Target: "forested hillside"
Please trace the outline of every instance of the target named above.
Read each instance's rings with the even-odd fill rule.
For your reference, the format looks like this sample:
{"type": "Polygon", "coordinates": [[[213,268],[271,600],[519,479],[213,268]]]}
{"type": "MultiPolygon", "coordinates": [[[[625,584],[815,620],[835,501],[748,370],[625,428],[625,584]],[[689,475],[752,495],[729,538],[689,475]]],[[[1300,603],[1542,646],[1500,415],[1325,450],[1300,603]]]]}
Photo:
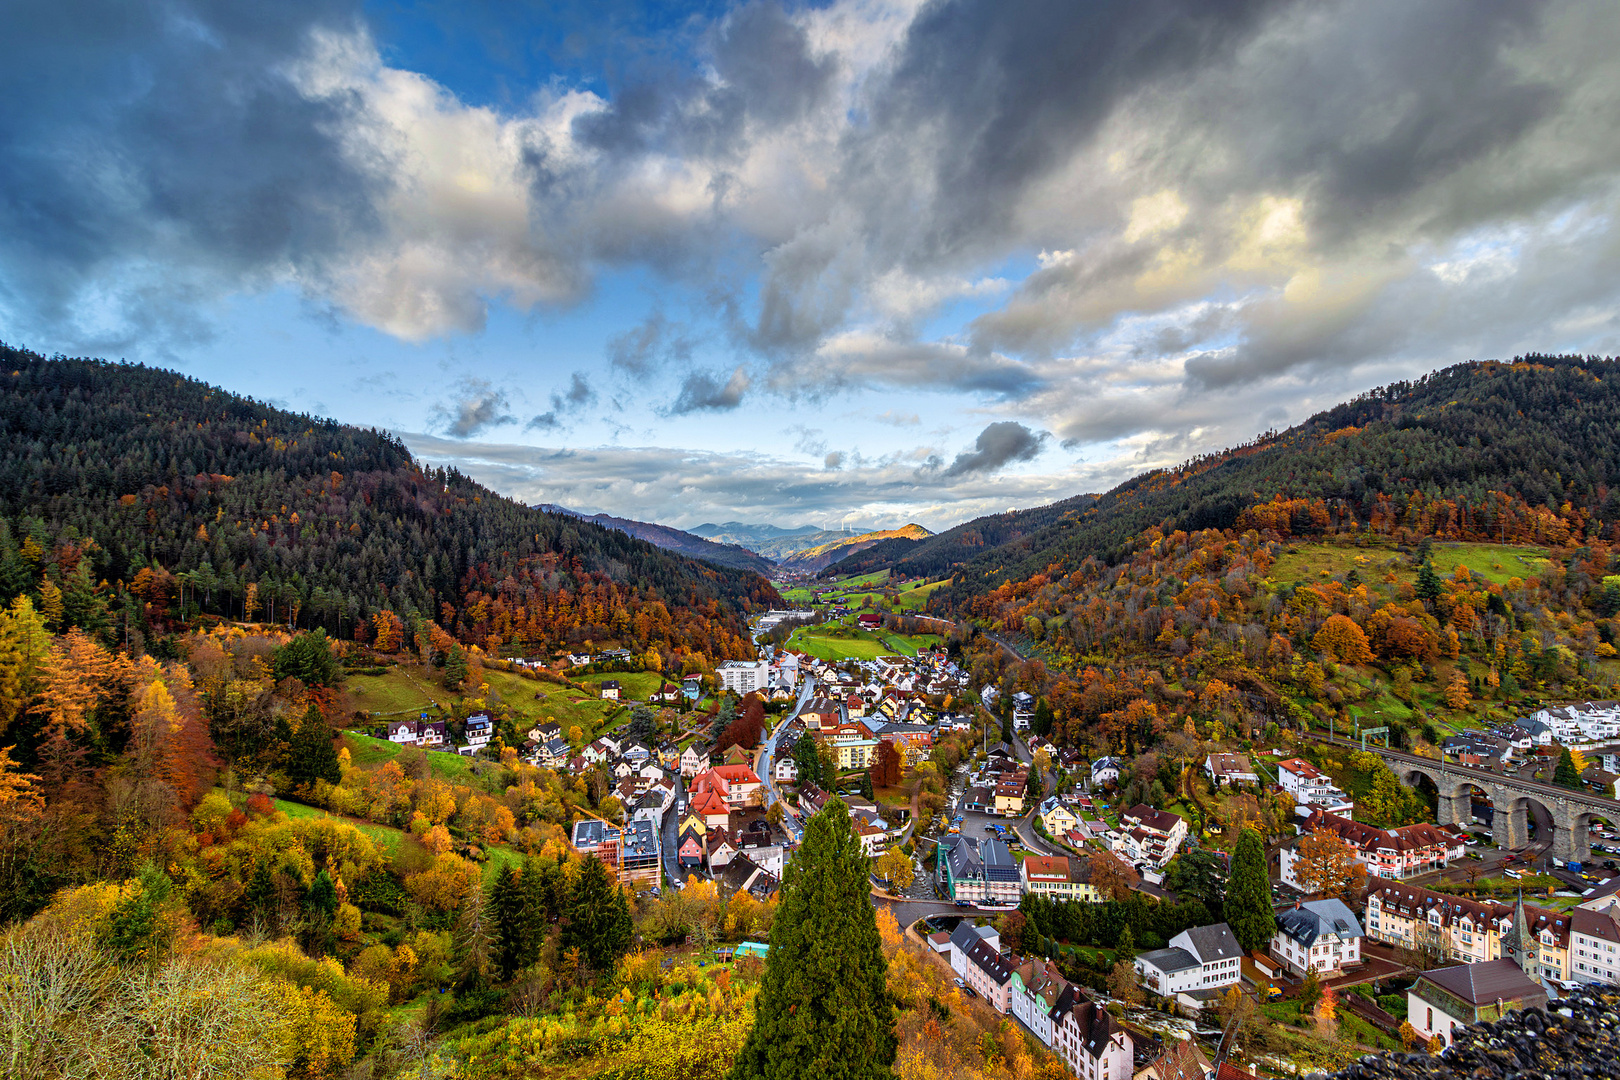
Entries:
{"type": "Polygon", "coordinates": [[[1097,500],[1094,494],[1082,494],[1044,506],[980,517],[932,536],[918,539],[899,537],[889,539],[843,559],[824,570],[819,577],[855,575],[890,567],[909,576],[934,577],[949,573],[953,567],[969,560],[989,549],[1015,541],[1052,523],[1074,516],[1097,500]]]}
{"type": "Polygon", "coordinates": [[[1264,727],[1389,726],[1393,740],[1430,752],[1448,733],[1521,715],[1529,702],[1613,697],[1620,684],[1620,508],[1616,497],[1620,365],[1613,361],[1537,357],[1511,364],[1468,364],[1370,394],[1249,447],[1139,478],[1105,495],[1096,508],[969,562],[930,601],[1018,645],[1031,659],[1022,664],[989,642],[975,648],[975,677],[1046,696],[1049,729],[1056,738],[1101,752],[1152,752],[1171,763],[1202,737],[1251,739],[1264,727]]]}
{"type": "Polygon", "coordinates": [[[420,631],[425,621],[488,652],[541,650],[588,639],[633,647],[700,650],[710,657],[746,655],[746,610],[778,602],[774,588],[753,573],[695,562],[602,526],[528,508],[491,492],[455,471],[424,469],[392,435],[283,411],[163,370],[91,360],[52,359],[0,345],[0,598],[33,591],[55,631],[75,625],[99,633],[166,635],[188,616],[250,617],[357,638],[420,631]]]}
{"type": "MultiPolygon", "coordinates": [[[[1116,562],[1125,544],[1150,526],[1188,530],[1253,526],[1302,535],[1364,526],[1380,532],[1403,528],[1457,538],[1544,543],[1601,535],[1612,540],[1620,514],[1620,360],[1532,355],[1507,363],[1491,361],[1457,365],[1412,382],[1390,384],[1254,443],[1135,477],[1078,510],[1054,515],[1035,529],[958,562],[959,579],[935,600],[952,609],[1001,584],[1070,569],[1089,556],[1116,562]]],[[[890,564],[900,573],[937,575],[948,569],[935,554],[953,542],[951,529],[890,564]]],[[[876,547],[839,571],[875,568],[876,547]]],[[[1005,517],[1021,521],[1065,507],[1065,503],[1005,517]]]]}

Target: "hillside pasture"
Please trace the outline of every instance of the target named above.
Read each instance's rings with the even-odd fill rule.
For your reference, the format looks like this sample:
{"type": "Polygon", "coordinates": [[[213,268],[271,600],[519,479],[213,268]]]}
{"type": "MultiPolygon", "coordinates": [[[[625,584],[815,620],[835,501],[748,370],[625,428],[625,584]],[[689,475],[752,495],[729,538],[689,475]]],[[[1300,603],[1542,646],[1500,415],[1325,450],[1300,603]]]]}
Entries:
{"type": "Polygon", "coordinates": [[[424,672],[412,672],[401,666],[391,666],[381,675],[352,674],[345,681],[345,688],[358,709],[365,710],[376,718],[402,717],[449,708],[453,696],[424,672]]]}
{"type": "MultiPolygon", "coordinates": [[[[1276,586],[1293,583],[1305,584],[1346,575],[1354,568],[1365,582],[1382,581],[1386,573],[1393,573],[1398,582],[1415,582],[1417,570],[1409,555],[1387,545],[1362,547],[1352,544],[1312,542],[1291,545],[1273,564],[1267,578],[1276,586]]],[[[1545,548],[1516,545],[1438,542],[1433,545],[1432,562],[1438,574],[1450,577],[1458,566],[1466,566],[1472,574],[1500,585],[1514,577],[1529,578],[1539,574],[1549,555],[1545,548]]]]}

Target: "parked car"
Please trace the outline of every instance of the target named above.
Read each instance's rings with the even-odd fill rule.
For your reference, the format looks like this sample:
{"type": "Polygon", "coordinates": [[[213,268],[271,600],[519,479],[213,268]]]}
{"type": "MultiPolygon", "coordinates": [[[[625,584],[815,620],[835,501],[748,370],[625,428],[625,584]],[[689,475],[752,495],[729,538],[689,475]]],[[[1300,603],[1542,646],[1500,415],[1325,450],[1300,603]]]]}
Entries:
{"type": "Polygon", "coordinates": [[[971,908],[975,905],[973,901],[963,899],[955,900],[955,906],[959,908],[971,908]]]}
{"type": "Polygon", "coordinates": [[[970,997],[976,998],[979,996],[975,990],[971,987],[963,986],[962,988],[964,993],[970,997]]]}
{"type": "Polygon", "coordinates": [[[954,984],[959,988],[965,987],[965,980],[960,977],[956,977],[954,980],[954,984]]]}
{"type": "Polygon", "coordinates": [[[1523,875],[1521,872],[1511,869],[1505,869],[1503,872],[1505,876],[1515,879],[1522,879],[1523,875]]]}

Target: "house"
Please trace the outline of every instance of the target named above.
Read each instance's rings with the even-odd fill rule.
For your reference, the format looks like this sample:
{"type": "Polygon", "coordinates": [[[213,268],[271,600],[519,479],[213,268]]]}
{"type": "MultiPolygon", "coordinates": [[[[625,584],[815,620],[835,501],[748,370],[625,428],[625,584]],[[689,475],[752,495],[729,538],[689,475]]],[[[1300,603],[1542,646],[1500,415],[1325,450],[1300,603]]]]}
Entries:
{"type": "Polygon", "coordinates": [[[1012,726],[1015,731],[1027,731],[1031,728],[1036,708],[1036,700],[1034,696],[1026,692],[1018,692],[1013,695],[1013,703],[1012,726]]]}
{"type": "Polygon", "coordinates": [[[1110,757],[1104,756],[1093,761],[1090,770],[1092,787],[1100,787],[1114,785],[1118,783],[1120,775],[1120,759],[1116,757],[1110,757]]]}
{"type": "Polygon", "coordinates": [[[460,753],[467,754],[475,753],[489,743],[493,734],[493,724],[489,715],[480,713],[468,717],[465,723],[463,733],[466,744],[458,749],[460,753]]]}
{"type": "Polygon", "coordinates": [[[747,854],[738,854],[715,879],[721,900],[728,900],[739,892],[747,892],[755,899],[763,902],[771,898],[778,891],[780,883],[779,876],[758,865],[747,854]]]}
{"type": "Polygon", "coordinates": [[[448,737],[445,721],[422,721],[417,724],[417,745],[424,748],[434,748],[446,745],[448,737]]]}
{"type": "MultiPolygon", "coordinates": [[[[1336,835],[1347,844],[1372,877],[1398,879],[1425,873],[1445,866],[1464,855],[1467,846],[1462,835],[1428,823],[1421,823],[1390,829],[1379,829],[1314,807],[1300,827],[1303,835],[1323,830],[1336,835]]],[[[1283,846],[1281,857],[1282,882],[1294,888],[1300,888],[1297,876],[1297,842],[1283,846]]]]}
{"type": "Polygon", "coordinates": [[[692,790],[696,791],[710,786],[718,790],[729,806],[736,807],[745,806],[759,801],[762,784],[756,773],[746,764],[723,764],[712,768],[694,778],[692,790]]]}
{"type": "Polygon", "coordinates": [[[561,738],[553,738],[538,749],[537,756],[540,764],[556,769],[566,764],[571,753],[571,748],[568,742],[561,738]]]}
{"type": "Polygon", "coordinates": [[[1598,902],[1597,908],[1578,906],[1570,912],[1571,924],[1572,979],[1577,982],[1614,984],[1620,982],[1620,923],[1615,916],[1620,913],[1620,904],[1612,895],[1598,902]]]}
{"type": "Polygon", "coordinates": [[[1218,753],[1207,756],[1203,771],[1216,783],[1258,783],[1259,779],[1248,756],[1244,754],[1230,753],[1218,753]]]}
{"type": "Polygon", "coordinates": [[[1319,899],[1295,905],[1277,914],[1277,931],[1270,945],[1270,954],[1301,977],[1312,967],[1325,977],[1339,976],[1348,967],[1360,966],[1363,930],[1355,915],[1340,899],[1319,899]]]}
{"type": "Polygon", "coordinates": [[[561,724],[556,721],[545,721],[534,726],[527,732],[526,737],[541,743],[545,743],[555,739],[561,738],[563,733],[561,724]]]}
{"type": "Polygon", "coordinates": [[[705,857],[711,873],[727,866],[737,854],[737,848],[724,826],[710,829],[704,837],[705,857]]]}
{"type": "Polygon", "coordinates": [[[1512,960],[1498,959],[1425,972],[1408,991],[1407,1018],[1423,1041],[1438,1035],[1447,1046],[1452,1045],[1454,1029],[1481,1022],[1499,1019],[1510,1011],[1548,1007],[1547,991],[1532,979],[1512,960]]]}
{"type": "Polygon", "coordinates": [[[1187,821],[1174,813],[1155,809],[1144,804],[1138,804],[1120,815],[1121,828],[1113,845],[1115,851],[1124,854],[1132,864],[1145,864],[1154,869],[1161,869],[1168,864],[1177,852],[1187,833],[1187,821]]]}
{"type": "Polygon", "coordinates": [[[702,676],[695,674],[684,676],[682,683],[681,692],[683,697],[692,702],[698,701],[702,696],[702,676]]]}
{"type": "Polygon", "coordinates": [[[1055,837],[1062,836],[1079,825],[1079,818],[1069,807],[1060,802],[1055,795],[1041,803],[1039,810],[1040,820],[1048,835],[1055,837]]]}
{"type": "Polygon", "coordinates": [[[603,680],[600,684],[600,695],[602,699],[611,700],[620,700],[620,683],[616,680],[603,680]]]}
{"type": "Polygon", "coordinates": [[[661,858],[660,833],[658,825],[645,817],[639,817],[626,824],[622,830],[619,854],[622,872],[634,881],[646,884],[657,884],[661,876],[661,858]]]}
{"type": "Polygon", "coordinates": [[[1021,771],[999,779],[993,791],[993,813],[1007,817],[1019,817],[1023,815],[1024,798],[1027,791],[1028,771],[1021,771]]]}
{"type": "Polygon", "coordinates": [[[1349,818],[1353,811],[1353,801],[1341,790],[1334,785],[1331,779],[1313,765],[1297,757],[1278,764],[1279,785],[1292,796],[1297,806],[1317,805],[1333,813],[1349,818]]]}
{"type": "Polygon", "coordinates": [[[804,722],[807,730],[818,731],[824,728],[835,728],[843,722],[842,708],[838,702],[826,697],[818,696],[809,701],[797,717],[804,722]]]}
{"type": "Polygon", "coordinates": [[[599,739],[593,742],[584,748],[582,755],[589,764],[597,764],[608,760],[612,755],[606,743],[599,739]]]}
{"type": "Polygon", "coordinates": [[[1133,1070],[1134,1045],[1131,1037],[1102,1005],[1082,998],[1067,1009],[1054,1025],[1052,1049],[1065,1061],[1078,1077],[1088,1080],[1129,1080],[1133,1070]]]}
{"type": "Polygon", "coordinates": [[[876,613],[863,613],[856,618],[861,629],[870,631],[881,629],[883,622],[883,615],[876,613]]]}
{"type": "Polygon", "coordinates": [[[1099,902],[1101,897],[1090,881],[1090,865],[1088,860],[1076,857],[1031,855],[1025,857],[1020,865],[1020,881],[1024,894],[1038,893],[1056,900],[1068,900],[1086,902],[1099,902]]]}
{"type": "Polygon", "coordinates": [[[959,834],[946,836],[941,842],[943,857],[939,859],[941,880],[953,900],[971,900],[1016,904],[1021,894],[1020,868],[1014,861],[1005,843],[993,838],[980,839],[959,834]]]}
{"type": "Polygon", "coordinates": [[[1215,1077],[1216,1069],[1194,1038],[1188,1037],[1167,1044],[1158,1058],[1135,1074],[1134,1080],[1211,1080],[1215,1077]]]}
{"type": "Polygon", "coordinates": [[[415,745],[417,738],[417,721],[402,720],[389,722],[386,729],[386,739],[392,743],[403,745],[415,745]]]}
{"type": "Polygon", "coordinates": [[[975,926],[971,919],[963,919],[950,936],[949,961],[954,972],[965,979],[968,952],[982,941],[987,941],[994,948],[999,949],[999,934],[993,926],[975,926]]]}
{"type": "Polygon", "coordinates": [[[1241,962],[1244,952],[1227,924],[1223,922],[1186,930],[1171,939],[1167,948],[1138,954],[1136,967],[1145,985],[1161,996],[1169,996],[1186,991],[1218,989],[1241,982],[1241,962]]]}
{"type": "Polygon", "coordinates": [[[775,782],[780,783],[792,783],[797,781],[798,775],[798,764],[792,756],[784,756],[775,762],[773,771],[775,782]]]}
{"type": "Polygon", "coordinates": [[[1444,759],[1462,764],[1490,768],[1500,768],[1512,757],[1512,747],[1507,740],[1493,737],[1477,731],[1467,731],[1445,738],[1440,746],[1444,759]]]}
{"type": "Polygon", "coordinates": [[[1044,1045],[1050,1046],[1052,1039],[1052,1010],[1069,984],[1050,960],[1028,959],[1014,969],[1009,985],[1009,1007],[1014,1016],[1036,1035],[1044,1045]]]}
{"type": "Polygon", "coordinates": [[[690,778],[710,768],[710,760],[707,751],[700,749],[698,745],[694,743],[686,748],[680,756],[680,767],[681,775],[685,778],[690,778]]]}
{"type": "Polygon", "coordinates": [[[982,939],[966,951],[963,977],[967,985],[973,989],[998,1012],[1005,1013],[1010,1010],[1010,989],[1014,966],[1013,957],[998,952],[997,947],[982,939]]]}

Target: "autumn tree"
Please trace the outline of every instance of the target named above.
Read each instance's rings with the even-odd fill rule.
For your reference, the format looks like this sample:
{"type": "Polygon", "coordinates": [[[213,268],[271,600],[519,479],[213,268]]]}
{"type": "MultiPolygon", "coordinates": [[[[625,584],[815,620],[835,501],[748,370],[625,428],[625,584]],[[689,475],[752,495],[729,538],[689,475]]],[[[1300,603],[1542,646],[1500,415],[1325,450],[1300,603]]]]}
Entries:
{"type": "Polygon", "coordinates": [[[876,871],[878,876],[889,882],[896,890],[903,890],[910,887],[914,879],[914,869],[912,861],[900,847],[892,847],[876,860],[876,871]]]}
{"type": "Polygon", "coordinates": [[[1140,880],[1140,874],[1130,865],[1111,852],[1098,850],[1091,853],[1089,862],[1091,883],[1100,895],[1110,900],[1119,901],[1126,899],[1140,880]]]}
{"type": "Polygon", "coordinates": [[[869,860],[852,828],[846,805],[835,796],[808,822],[803,842],[784,871],[779,912],[772,925],[765,973],[756,1002],[754,1025],[731,1070],[731,1080],[796,1080],[804,1077],[835,1076],[849,1080],[888,1080],[898,1050],[894,1009],[886,983],[887,964],[869,895],[869,860]]]}
{"type": "Polygon", "coordinates": [[[883,740],[878,744],[876,758],[872,771],[874,784],[885,787],[895,787],[900,784],[902,777],[902,763],[900,754],[891,741],[883,740]]]}
{"type": "Polygon", "coordinates": [[[1141,988],[1138,972],[1134,964],[1127,961],[1119,961],[1114,964],[1107,978],[1108,991],[1110,996],[1130,1006],[1141,1005],[1143,998],[1143,992],[1141,988]]]}
{"type": "Polygon", "coordinates": [[[1353,849],[1342,839],[1328,830],[1318,830],[1305,836],[1298,845],[1295,874],[1305,892],[1327,898],[1348,899],[1358,894],[1366,882],[1366,866],[1356,858],[1353,849]]]}
{"type": "Polygon", "coordinates": [[[1312,645],[1317,651],[1335,658],[1340,662],[1350,664],[1367,664],[1372,662],[1374,657],[1366,635],[1360,626],[1346,615],[1336,614],[1328,618],[1312,640],[1312,645]]]}

